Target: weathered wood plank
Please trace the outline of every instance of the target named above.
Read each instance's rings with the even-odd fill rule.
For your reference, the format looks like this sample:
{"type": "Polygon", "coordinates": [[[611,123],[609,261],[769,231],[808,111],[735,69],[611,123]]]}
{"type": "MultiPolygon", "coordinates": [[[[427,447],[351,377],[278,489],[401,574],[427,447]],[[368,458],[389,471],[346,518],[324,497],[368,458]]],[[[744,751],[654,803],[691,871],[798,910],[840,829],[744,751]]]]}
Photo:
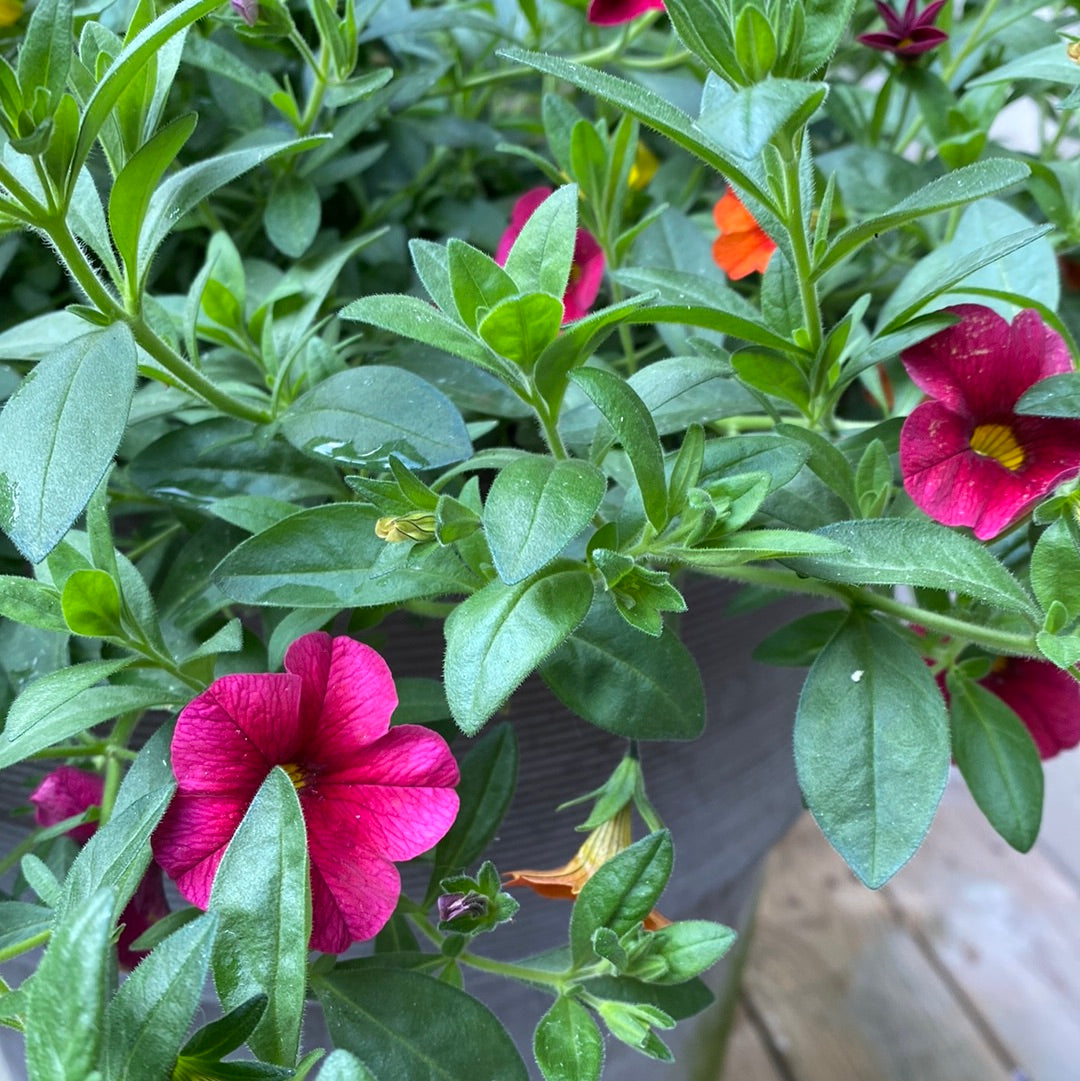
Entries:
{"type": "Polygon", "coordinates": [[[1025,855],[1013,851],[992,831],[958,778],[951,783],[926,843],[909,865],[886,888],[890,899],[913,927],[917,927],[955,981],[1024,1072],[1035,1081],[1075,1081],[1078,1075],[1077,1055],[1080,1050],[1080,898],[1075,881],[1064,874],[1037,848],[1025,855]]]}
{"type": "Polygon", "coordinates": [[[907,930],[898,923],[886,899],[859,884],[821,836],[810,816],[804,815],[771,856],[745,979],[745,990],[793,1080],[806,1081],[1010,1081],[1010,1070],[996,1055],[907,930]]]}
{"type": "Polygon", "coordinates": [[[1074,882],[1080,887],[1080,809],[1080,748],[1060,755],[1044,763],[1046,778],[1046,795],[1042,827],[1036,847],[1047,855],[1072,876],[1074,882]]]}
{"type": "Polygon", "coordinates": [[[729,1039],[722,1078],[717,1081],[783,1081],[772,1062],[757,1029],[741,1005],[737,1010],[729,1039]]]}

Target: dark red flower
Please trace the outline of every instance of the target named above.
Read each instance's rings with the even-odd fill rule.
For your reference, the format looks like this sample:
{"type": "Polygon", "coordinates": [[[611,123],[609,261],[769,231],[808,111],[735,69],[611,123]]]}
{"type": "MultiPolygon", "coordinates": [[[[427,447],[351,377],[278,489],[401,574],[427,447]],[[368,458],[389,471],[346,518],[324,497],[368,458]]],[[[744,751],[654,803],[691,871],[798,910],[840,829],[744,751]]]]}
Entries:
{"type": "MultiPolygon", "coordinates": [[[[598,295],[605,267],[604,253],[596,239],[586,230],[578,228],[570,276],[562,301],[564,306],[563,324],[581,318],[586,314],[598,295]]],[[[500,266],[504,265],[516,239],[533,213],[552,193],[551,189],[543,186],[531,189],[518,198],[512,209],[509,225],[500,239],[496,252],[495,260],[500,266]]]]}
{"type": "Polygon", "coordinates": [[[587,21],[597,25],[616,25],[627,22],[650,10],[664,10],[664,0],[589,0],[586,12],[587,21]]]}
{"type": "Polygon", "coordinates": [[[876,6],[887,27],[886,32],[874,32],[860,35],[857,40],[861,43],[875,49],[890,52],[903,59],[911,59],[935,48],[948,39],[948,33],[931,25],[947,0],[934,0],[920,13],[916,12],[917,0],[908,0],[902,16],[891,5],[875,0],[876,6]]]}
{"type": "Polygon", "coordinates": [[[1049,376],[1074,370],[1065,341],[1033,311],[1022,311],[1011,324],[986,306],[965,304],[948,308],[960,321],[905,351],[900,357],[912,381],[931,397],[916,407],[904,422],[900,439],[900,462],[904,485],[912,500],[930,517],[949,526],[971,526],[979,539],[992,539],[1017,520],[1067,476],[1080,471],[1080,420],[1022,415],[1013,411],[1017,401],[1030,386],[1049,376]]]}
{"type": "Polygon", "coordinates": [[[995,662],[990,673],[979,682],[1000,698],[1018,715],[1030,732],[1043,759],[1049,758],[1080,743],[1080,683],[1067,672],[1048,662],[1028,658],[1002,657],[995,662]]]}
{"type": "Polygon", "coordinates": [[[353,942],[373,937],[389,919],[400,896],[400,877],[393,861],[412,859],[438,842],[452,825],[458,809],[458,767],[443,737],[419,725],[389,726],[398,699],[391,674],[381,655],[360,642],[319,632],[305,635],[288,647],[284,673],[247,673],[222,676],[180,712],[172,742],[172,766],[178,782],[177,794],[153,837],[154,854],[188,901],[206,908],[220,859],[262,783],[275,765],[283,768],[296,786],[307,832],[312,896],[311,949],[339,953],[353,942]]]}
{"type": "MultiPolygon", "coordinates": [[[[103,777],[69,766],[61,766],[46,776],[29,798],[35,806],[35,820],[39,826],[51,826],[100,804],[104,788],[103,777]]],[[[129,969],[134,968],[142,956],[141,952],[133,952],[130,945],[151,926],[170,912],[164,892],[161,870],[157,863],[152,862],[121,915],[122,926],[118,941],[118,959],[121,965],[129,969]]],[[[80,845],[86,843],[97,829],[97,823],[90,822],[74,827],[67,832],[80,845]]]]}

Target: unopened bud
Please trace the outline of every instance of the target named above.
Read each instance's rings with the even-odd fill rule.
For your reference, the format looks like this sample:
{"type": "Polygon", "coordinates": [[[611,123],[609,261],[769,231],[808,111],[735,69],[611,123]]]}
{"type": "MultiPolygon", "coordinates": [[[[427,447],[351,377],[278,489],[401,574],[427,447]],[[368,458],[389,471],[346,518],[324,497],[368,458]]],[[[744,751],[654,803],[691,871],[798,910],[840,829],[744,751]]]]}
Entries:
{"type": "Polygon", "coordinates": [[[440,922],[448,922],[463,916],[481,917],[486,914],[488,906],[488,899],[483,895],[476,893],[443,894],[437,898],[437,909],[440,922]]]}
{"type": "Polygon", "coordinates": [[[1067,46],[1066,52],[1069,59],[1076,63],[1080,64],[1080,41],[1072,41],[1067,46]]]}
{"type": "Polygon", "coordinates": [[[429,512],[418,512],[404,515],[380,517],[375,524],[375,532],[378,538],[389,543],[407,541],[424,542],[434,539],[436,530],[435,515],[429,512]]]}
{"type": "Polygon", "coordinates": [[[247,26],[254,26],[258,19],[260,12],[258,0],[230,0],[230,4],[234,12],[241,17],[247,26]]]}

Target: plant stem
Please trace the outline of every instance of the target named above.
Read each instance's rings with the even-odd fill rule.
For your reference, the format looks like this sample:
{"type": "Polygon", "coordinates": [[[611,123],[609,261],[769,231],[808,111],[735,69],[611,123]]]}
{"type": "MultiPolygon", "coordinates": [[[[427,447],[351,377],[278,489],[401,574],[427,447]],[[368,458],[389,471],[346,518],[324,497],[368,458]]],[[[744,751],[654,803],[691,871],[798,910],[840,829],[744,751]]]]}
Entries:
{"type": "Polygon", "coordinates": [[[257,423],[267,423],[270,418],[266,411],[240,401],[223,391],[181,356],[152,330],[139,313],[128,312],[97,275],[65,220],[53,218],[42,226],[52,241],[66,269],[87,298],[98,310],[115,322],[125,322],[129,327],[137,343],[175,379],[178,385],[225,414],[257,423]]]}
{"type": "Polygon", "coordinates": [[[853,605],[893,615],[908,622],[982,646],[996,653],[1041,658],[1033,633],[1022,634],[993,628],[905,603],[867,588],[830,583],[799,576],[795,572],[774,568],[743,565],[716,572],[722,577],[787,592],[832,598],[849,606],[853,605]]]}
{"type": "Polygon", "coordinates": [[[467,952],[463,952],[457,957],[458,961],[478,970],[507,977],[535,986],[547,989],[555,989],[561,992],[566,984],[566,973],[553,973],[516,964],[496,960],[467,952]]]}
{"type": "Polygon", "coordinates": [[[784,185],[786,225],[791,242],[805,329],[809,339],[807,349],[815,355],[823,342],[823,326],[813,269],[813,261],[811,249],[812,239],[808,236],[799,177],[800,150],[792,144],[790,152],[784,155],[784,185]]]}

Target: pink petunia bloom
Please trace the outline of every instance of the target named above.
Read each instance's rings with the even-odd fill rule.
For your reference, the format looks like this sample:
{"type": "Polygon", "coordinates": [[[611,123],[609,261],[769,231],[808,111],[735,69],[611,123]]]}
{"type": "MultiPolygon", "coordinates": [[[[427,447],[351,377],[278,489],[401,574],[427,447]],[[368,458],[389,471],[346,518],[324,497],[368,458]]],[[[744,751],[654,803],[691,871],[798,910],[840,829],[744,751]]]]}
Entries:
{"type": "Polygon", "coordinates": [[[905,419],[900,438],[900,462],[904,485],[912,500],[930,517],[949,526],[971,526],[979,539],[991,539],[1015,522],[1066,477],[1080,471],[1080,420],[1015,414],[1015,403],[1030,386],[1049,376],[1073,370],[1065,341],[1033,311],[1022,311],[1011,324],[987,306],[965,304],[948,308],[960,321],[905,351],[900,357],[913,382],[930,396],[905,419]]]}
{"type": "Polygon", "coordinates": [[[934,21],[947,0],[934,0],[921,12],[916,11],[917,0],[909,0],[902,15],[890,5],[879,0],[875,0],[876,6],[887,27],[886,32],[874,32],[861,35],[856,39],[861,43],[876,50],[891,52],[902,60],[910,60],[939,46],[948,39],[948,33],[933,26],[934,21]]]}
{"type": "Polygon", "coordinates": [[[442,737],[419,725],[389,726],[398,699],[389,668],[375,650],[351,639],[319,633],[306,634],[291,645],[285,657],[286,673],[238,674],[221,677],[180,712],[172,743],[172,763],[178,791],[152,841],[156,857],[188,900],[204,909],[209,902],[214,875],[226,848],[263,781],[275,765],[284,768],[297,789],[307,831],[312,897],[311,949],[339,953],[355,941],[372,938],[390,918],[400,894],[400,878],[392,860],[409,860],[436,844],[452,825],[458,811],[458,766],[442,737]]]}
{"type": "Polygon", "coordinates": [[[650,10],[664,10],[664,0],[589,0],[586,12],[587,21],[596,25],[618,25],[629,21],[650,10]]]}
{"type": "Polygon", "coordinates": [[[1049,758],[1080,743],[1080,684],[1067,672],[1048,662],[1026,658],[1002,657],[995,662],[990,673],[979,682],[1000,698],[1018,715],[1030,732],[1043,759],[1049,758]]]}
{"type": "MultiPolygon", "coordinates": [[[[562,301],[564,306],[563,324],[578,319],[586,314],[598,295],[605,267],[604,253],[598,242],[588,231],[578,228],[570,276],[562,301]]],[[[500,239],[496,252],[495,260],[500,266],[504,265],[515,241],[530,217],[552,192],[550,188],[541,186],[531,189],[518,198],[512,209],[509,225],[500,239]]]]}
{"type": "MultiPolygon", "coordinates": [[[[69,766],[61,766],[47,775],[29,798],[35,807],[35,821],[40,826],[49,827],[101,804],[104,788],[103,777],[69,766]]],[[[123,912],[120,921],[123,925],[118,940],[118,959],[121,965],[129,969],[134,968],[143,955],[131,949],[131,944],[151,926],[169,913],[160,867],[152,862],[123,912]]],[[[80,845],[85,844],[97,829],[97,822],[88,822],[66,831],[80,845]]]]}

